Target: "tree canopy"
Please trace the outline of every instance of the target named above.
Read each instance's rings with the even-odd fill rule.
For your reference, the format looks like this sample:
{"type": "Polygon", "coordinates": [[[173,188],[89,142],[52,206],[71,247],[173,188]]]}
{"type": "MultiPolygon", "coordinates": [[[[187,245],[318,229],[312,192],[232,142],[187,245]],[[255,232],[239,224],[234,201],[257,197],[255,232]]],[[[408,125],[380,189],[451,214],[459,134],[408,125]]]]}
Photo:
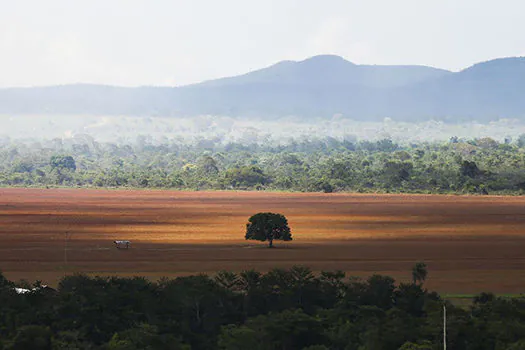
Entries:
{"type": "Polygon", "coordinates": [[[108,277],[77,275],[63,277],[56,290],[46,291],[40,289],[22,294],[14,292],[14,285],[22,285],[0,278],[0,335],[0,349],[99,349],[256,350],[279,349],[288,350],[320,349],[340,350],[382,349],[386,350],[413,349],[442,349],[443,303],[447,305],[447,345],[454,350],[503,349],[525,349],[525,296],[499,297],[486,292],[474,297],[471,305],[456,305],[414,283],[396,283],[392,277],[376,275],[363,279],[347,276],[342,271],[325,271],[315,275],[308,267],[295,266],[288,269],[276,268],[264,273],[248,269],[240,273],[224,271],[215,276],[197,275],[152,281],[138,277],[108,277]]]}
{"type": "Polygon", "coordinates": [[[65,169],[73,171],[76,170],[76,164],[74,159],[72,156],[58,155],[53,155],[50,160],[50,164],[52,168],[65,169]]]}
{"type": "Polygon", "coordinates": [[[525,194],[525,135],[516,141],[501,143],[489,138],[469,140],[454,138],[447,142],[418,143],[401,145],[388,140],[370,141],[350,141],[331,138],[319,139],[298,139],[283,145],[230,143],[226,145],[205,138],[193,145],[169,139],[161,143],[142,138],[134,142],[119,144],[98,142],[94,140],[71,139],[58,141],[54,140],[30,143],[0,139],[0,186],[49,186],[139,188],[164,188],[187,190],[228,189],[317,192],[430,193],[485,194],[525,194]]]}
{"type": "Polygon", "coordinates": [[[245,238],[249,240],[269,241],[269,248],[273,247],[273,241],[276,240],[291,241],[292,239],[291,231],[288,225],[288,221],[284,215],[267,212],[268,213],[259,213],[250,217],[246,226],[246,231],[245,238]]]}

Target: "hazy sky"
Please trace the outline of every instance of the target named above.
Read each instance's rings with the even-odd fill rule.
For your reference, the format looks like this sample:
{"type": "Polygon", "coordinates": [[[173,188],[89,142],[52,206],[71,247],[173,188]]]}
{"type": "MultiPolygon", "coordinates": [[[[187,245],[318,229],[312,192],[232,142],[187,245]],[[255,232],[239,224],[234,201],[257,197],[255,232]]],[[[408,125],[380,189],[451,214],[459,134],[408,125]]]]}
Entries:
{"type": "Polygon", "coordinates": [[[358,64],[420,64],[455,70],[464,68],[474,63],[500,57],[525,55],[525,0],[237,0],[33,0],[0,0],[0,86],[26,86],[86,82],[128,86],[145,85],[181,85],[218,77],[234,75],[264,67],[285,59],[299,60],[318,54],[336,54],[358,64]]]}

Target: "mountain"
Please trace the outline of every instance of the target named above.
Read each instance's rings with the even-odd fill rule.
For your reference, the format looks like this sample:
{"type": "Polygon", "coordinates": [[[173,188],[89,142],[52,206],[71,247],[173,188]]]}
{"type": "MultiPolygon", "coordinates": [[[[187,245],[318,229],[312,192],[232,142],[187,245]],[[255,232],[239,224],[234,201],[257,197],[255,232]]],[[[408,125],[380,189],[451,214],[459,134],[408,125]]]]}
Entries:
{"type": "MultiPolygon", "coordinates": [[[[411,115],[430,116],[430,112],[446,121],[467,121],[471,120],[490,121],[502,118],[514,118],[525,120],[525,58],[504,58],[476,64],[460,72],[441,78],[420,83],[407,88],[402,92],[403,96],[398,98],[407,106],[413,106],[414,110],[411,115]]],[[[398,111],[395,116],[403,115],[398,111]]]]}
{"type": "Polygon", "coordinates": [[[338,56],[330,55],[320,55],[299,62],[291,61],[283,61],[272,66],[239,76],[214,80],[202,83],[197,85],[208,87],[218,87],[264,83],[311,86],[338,86],[355,85],[369,87],[387,88],[398,87],[446,75],[449,71],[423,66],[382,66],[356,65],[338,56]]]}
{"type": "Polygon", "coordinates": [[[219,79],[181,87],[146,87],[130,88],[82,84],[47,87],[0,89],[0,114],[64,114],[189,116],[203,114],[238,116],[254,116],[270,118],[293,115],[305,118],[316,117],[330,117],[336,113],[359,120],[381,120],[387,116],[395,120],[416,121],[434,119],[452,122],[476,120],[484,122],[504,118],[517,118],[525,120],[525,58],[506,58],[480,63],[456,73],[425,66],[385,66],[357,65],[337,56],[323,55],[300,61],[284,61],[269,67],[238,76],[219,79]]]}

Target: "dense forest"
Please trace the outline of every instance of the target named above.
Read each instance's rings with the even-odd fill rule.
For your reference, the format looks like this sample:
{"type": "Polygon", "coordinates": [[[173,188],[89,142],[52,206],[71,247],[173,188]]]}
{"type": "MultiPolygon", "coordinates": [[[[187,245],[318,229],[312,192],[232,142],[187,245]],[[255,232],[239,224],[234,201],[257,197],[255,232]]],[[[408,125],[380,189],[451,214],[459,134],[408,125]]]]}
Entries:
{"type": "Polygon", "coordinates": [[[485,293],[476,296],[470,306],[457,307],[424,288],[427,267],[420,262],[414,266],[412,282],[396,284],[390,276],[373,275],[365,280],[346,276],[339,271],[314,274],[307,268],[274,269],[264,274],[253,270],[237,273],[222,271],[213,276],[197,275],[152,281],[139,277],[128,278],[75,275],[63,277],[57,289],[44,288],[38,281],[23,292],[0,274],[0,349],[170,349],[285,350],[300,349],[382,350],[443,349],[443,304],[447,307],[447,344],[449,349],[496,350],[512,350],[525,349],[525,297],[504,298],[485,293]]]}
{"type": "Polygon", "coordinates": [[[388,139],[373,141],[344,140],[327,137],[294,139],[286,144],[270,144],[222,143],[218,140],[202,138],[191,143],[167,139],[163,142],[154,142],[148,136],[138,136],[135,143],[123,144],[98,142],[88,135],[79,135],[74,138],[29,142],[18,142],[7,140],[0,141],[0,186],[50,186],[118,188],[122,187],[201,190],[259,190],[321,192],[386,192],[484,194],[522,194],[525,190],[525,136],[501,142],[488,138],[465,140],[454,137],[446,142],[397,144],[388,139]]]}

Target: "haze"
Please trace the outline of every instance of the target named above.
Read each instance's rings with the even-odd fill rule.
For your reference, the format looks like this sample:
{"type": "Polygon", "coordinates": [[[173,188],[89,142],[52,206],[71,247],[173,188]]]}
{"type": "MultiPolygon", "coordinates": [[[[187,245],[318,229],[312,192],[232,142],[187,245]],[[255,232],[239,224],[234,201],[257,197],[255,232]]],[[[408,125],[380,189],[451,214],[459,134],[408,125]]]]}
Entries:
{"type": "Polygon", "coordinates": [[[62,1],[4,1],[0,15],[0,87],[35,86],[76,83],[91,83],[126,86],[158,85],[177,86],[225,76],[237,75],[287,59],[298,60],[319,54],[336,54],[358,64],[420,64],[457,71],[474,63],[500,57],[525,55],[525,27],[523,16],[525,6],[521,0],[490,1],[486,0],[442,1],[403,0],[399,1],[338,1],[322,2],[309,0],[265,1],[256,2],[239,0],[200,1],[62,1]]]}

